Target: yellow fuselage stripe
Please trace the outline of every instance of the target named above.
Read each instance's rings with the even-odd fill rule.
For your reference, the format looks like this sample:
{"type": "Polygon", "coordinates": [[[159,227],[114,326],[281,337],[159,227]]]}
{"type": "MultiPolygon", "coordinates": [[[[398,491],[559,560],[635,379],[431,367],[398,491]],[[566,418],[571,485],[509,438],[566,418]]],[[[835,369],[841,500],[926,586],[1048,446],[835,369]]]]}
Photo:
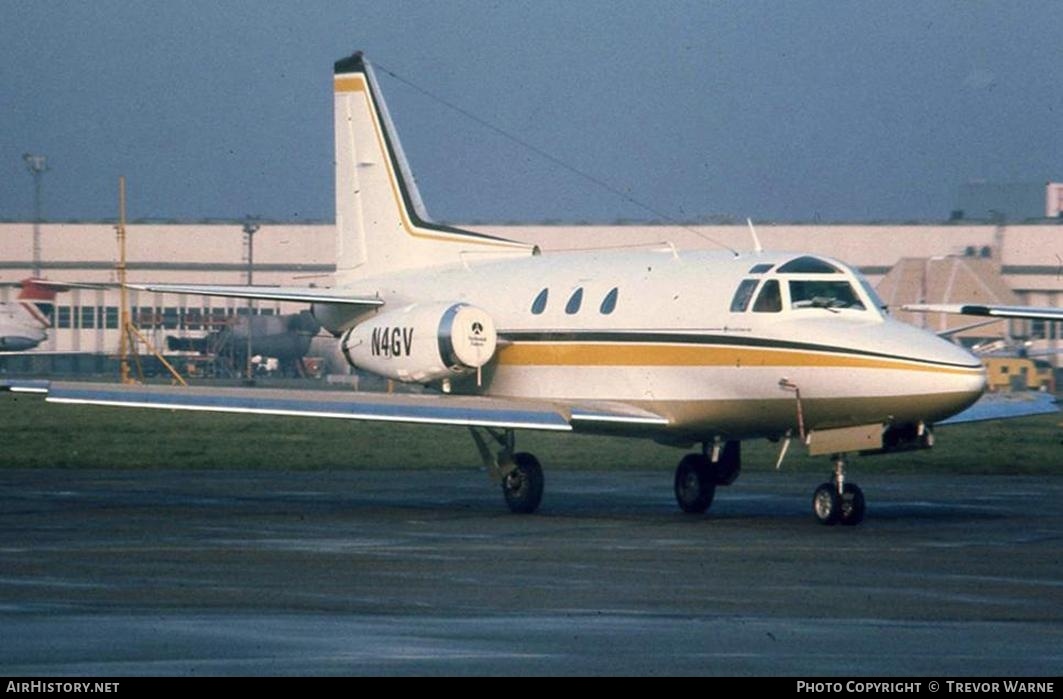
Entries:
{"type": "Polygon", "coordinates": [[[795,350],[734,347],[712,347],[636,344],[563,343],[515,343],[499,350],[499,364],[505,366],[696,366],[765,367],[769,366],[882,369],[917,371],[968,375],[980,373],[982,369],[978,367],[967,368],[942,366],[911,360],[897,360],[795,350]]]}

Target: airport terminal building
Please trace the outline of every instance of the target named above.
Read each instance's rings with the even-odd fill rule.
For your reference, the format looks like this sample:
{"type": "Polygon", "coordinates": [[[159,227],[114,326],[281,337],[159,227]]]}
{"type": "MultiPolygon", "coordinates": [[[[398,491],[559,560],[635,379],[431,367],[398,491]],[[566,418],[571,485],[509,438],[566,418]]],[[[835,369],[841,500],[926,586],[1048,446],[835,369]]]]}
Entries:
{"type": "MultiPolygon", "coordinates": [[[[852,225],[820,224],[759,225],[756,230],[764,249],[807,252],[833,257],[861,269],[894,309],[905,303],[988,302],[1063,306],[1063,221],[1048,219],[1026,224],[973,224],[968,222],[852,225]],[[945,260],[970,262],[943,266],[945,260]]],[[[195,223],[133,223],[126,225],[128,282],[132,283],[239,284],[328,286],[336,266],[335,226],[330,223],[262,223],[252,237],[245,233],[243,221],[195,223]]],[[[118,250],[115,223],[71,223],[40,223],[38,256],[41,275],[55,281],[103,284],[104,288],[74,289],[59,295],[49,339],[38,350],[114,355],[119,342],[118,250]]],[[[668,245],[678,251],[717,248],[750,251],[754,245],[747,225],[475,225],[471,229],[536,244],[547,254],[590,248],[668,245]]],[[[166,347],[166,337],[198,337],[248,312],[266,316],[303,310],[296,304],[256,302],[250,311],[248,301],[187,295],[167,295],[131,290],[129,298],[132,320],[158,347],[166,347]]],[[[17,298],[19,282],[34,272],[34,224],[30,222],[0,223],[0,302],[17,298]]],[[[1055,323],[1002,322],[977,331],[982,338],[1010,334],[1042,339],[1054,346],[1060,333],[1055,323]]],[[[936,330],[966,323],[962,317],[904,318],[936,330]]]]}

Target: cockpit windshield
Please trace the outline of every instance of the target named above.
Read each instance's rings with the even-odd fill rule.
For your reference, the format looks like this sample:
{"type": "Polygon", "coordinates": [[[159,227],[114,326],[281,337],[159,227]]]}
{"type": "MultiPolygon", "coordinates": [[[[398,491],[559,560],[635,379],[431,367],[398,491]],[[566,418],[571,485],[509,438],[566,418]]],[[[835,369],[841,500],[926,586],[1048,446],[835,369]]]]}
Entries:
{"type": "Polygon", "coordinates": [[[865,306],[849,282],[842,280],[837,281],[819,280],[790,280],[789,285],[791,308],[796,309],[808,308],[849,309],[864,310],[865,306]]]}
{"type": "Polygon", "coordinates": [[[844,311],[867,311],[877,314],[884,313],[886,307],[870,285],[858,272],[824,259],[807,255],[794,258],[778,266],[766,263],[756,265],[749,269],[747,277],[740,281],[732,298],[730,309],[731,313],[776,313],[790,311],[803,312],[807,309],[820,309],[836,313],[844,311]]]}

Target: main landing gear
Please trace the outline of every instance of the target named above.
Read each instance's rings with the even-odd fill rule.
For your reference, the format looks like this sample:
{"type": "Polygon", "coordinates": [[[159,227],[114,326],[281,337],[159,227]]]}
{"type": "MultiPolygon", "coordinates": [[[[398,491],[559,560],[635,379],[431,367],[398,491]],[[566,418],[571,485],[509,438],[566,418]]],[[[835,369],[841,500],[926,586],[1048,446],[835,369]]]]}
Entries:
{"type": "MultiPolygon", "coordinates": [[[[541,504],[544,487],[543,469],[535,456],[526,452],[515,452],[515,436],[513,430],[500,430],[488,428],[469,428],[487,470],[499,481],[506,504],[512,512],[522,514],[535,513],[541,504]],[[498,445],[494,450],[488,440],[492,440],[498,445]]],[[[681,511],[693,514],[704,514],[712,504],[717,486],[727,486],[735,481],[741,470],[740,441],[717,442],[703,444],[702,453],[691,453],[683,457],[676,469],[674,481],[675,496],[681,511]]],[[[864,494],[858,486],[845,480],[845,460],[843,455],[834,455],[834,472],[830,481],[822,484],[815,490],[812,500],[812,511],[817,520],[824,525],[857,525],[863,520],[866,509],[864,494]]]]}
{"type": "Polygon", "coordinates": [[[529,453],[515,453],[501,480],[502,491],[508,507],[513,513],[530,514],[537,510],[541,502],[544,486],[544,479],[541,466],[536,457],[529,453]]]}
{"type": "Polygon", "coordinates": [[[717,485],[731,485],[740,473],[740,441],[729,441],[722,445],[718,440],[710,446],[708,442],[704,443],[701,454],[692,453],[683,457],[676,469],[674,484],[675,496],[680,509],[687,513],[701,514],[707,511],[713,500],[717,485]]]}
{"type": "Polygon", "coordinates": [[[500,483],[504,498],[511,512],[522,514],[534,513],[541,503],[544,487],[544,478],[541,465],[534,455],[524,452],[514,453],[515,437],[513,430],[497,430],[489,428],[469,428],[486,468],[500,483]],[[496,452],[488,445],[488,438],[494,440],[501,448],[496,452]]]}
{"type": "Polygon", "coordinates": [[[862,490],[855,484],[845,482],[845,461],[843,455],[834,455],[834,473],[830,482],[823,483],[815,490],[812,500],[812,510],[815,517],[821,524],[828,525],[840,524],[847,525],[857,525],[863,520],[866,508],[865,500],[862,490]]]}
{"type": "MultiPolygon", "coordinates": [[[[740,443],[735,441],[722,444],[718,441],[711,444],[706,442],[700,454],[694,453],[685,455],[676,468],[674,486],[676,499],[680,509],[687,513],[704,514],[712,504],[717,486],[731,485],[740,473],[740,443]]],[[[863,520],[866,509],[864,494],[858,486],[845,480],[845,460],[843,455],[834,455],[834,472],[830,481],[819,486],[812,497],[812,511],[817,520],[825,525],[857,525],[863,520]]]]}
{"type": "Polygon", "coordinates": [[[685,513],[698,514],[706,512],[711,504],[714,497],[716,485],[711,463],[707,457],[701,454],[687,454],[680,462],[676,469],[674,485],[676,499],[679,506],[685,513]]]}

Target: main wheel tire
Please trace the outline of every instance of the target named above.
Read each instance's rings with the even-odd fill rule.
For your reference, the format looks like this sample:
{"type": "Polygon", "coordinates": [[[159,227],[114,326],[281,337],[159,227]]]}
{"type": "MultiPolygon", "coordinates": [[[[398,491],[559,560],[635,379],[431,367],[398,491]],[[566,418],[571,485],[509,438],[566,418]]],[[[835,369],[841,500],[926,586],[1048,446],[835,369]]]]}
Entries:
{"type": "Polygon", "coordinates": [[[502,478],[502,489],[508,507],[513,513],[524,514],[534,513],[538,508],[541,502],[544,486],[544,479],[542,469],[537,459],[531,453],[516,453],[513,458],[513,469],[502,478]]]}
{"type": "Polygon", "coordinates": [[[679,506],[685,513],[700,514],[706,512],[710,506],[714,497],[716,482],[715,472],[709,459],[705,456],[698,454],[688,454],[680,462],[676,469],[674,486],[676,499],[679,506]]]}
{"type": "Polygon", "coordinates": [[[863,521],[866,509],[866,504],[863,492],[856,484],[845,483],[844,488],[844,493],[841,498],[840,509],[840,518],[839,520],[842,525],[857,525],[863,521]]]}
{"type": "Polygon", "coordinates": [[[842,515],[842,501],[837,492],[837,488],[831,483],[823,483],[815,490],[812,501],[812,511],[817,520],[823,525],[833,525],[839,522],[842,515]]]}

